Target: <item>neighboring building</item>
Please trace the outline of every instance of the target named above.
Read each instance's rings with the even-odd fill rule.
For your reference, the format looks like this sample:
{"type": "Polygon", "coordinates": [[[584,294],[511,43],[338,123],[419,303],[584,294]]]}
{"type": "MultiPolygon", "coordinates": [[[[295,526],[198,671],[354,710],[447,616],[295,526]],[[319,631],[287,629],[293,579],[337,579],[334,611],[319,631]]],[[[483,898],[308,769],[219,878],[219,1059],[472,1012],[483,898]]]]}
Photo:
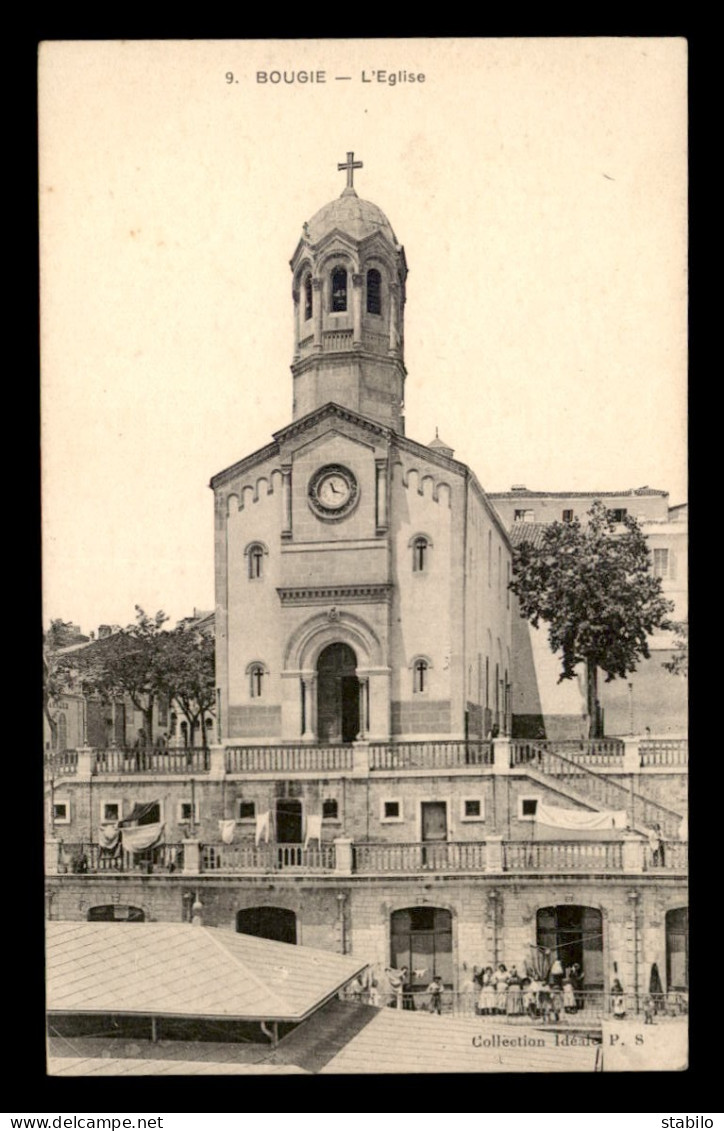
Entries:
{"type": "MultiPolygon", "coordinates": [[[[45,755],[85,747],[110,749],[132,747],[140,730],[146,726],[143,713],[136,708],[128,696],[114,699],[95,693],[85,694],[76,675],[70,668],[65,675],[66,686],[62,696],[50,702],[49,709],[56,724],[55,743],[47,718],[44,718],[44,747],[45,755]]],[[[153,736],[165,735],[171,747],[201,746],[200,721],[193,727],[193,733],[178,704],[159,694],[154,704],[153,721],[153,736]]],[[[73,642],[57,650],[59,656],[66,657],[93,647],[96,641],[103,641],[120,630],[120,626],[100,625],[97,632],[84,637],[75,625],[73,642]]],[[[214,634],[214,612],[194,609],[193,614],[179,621],[177,627],[184,626],[210,636],[214,634]]],[[[214,738],[214,710],[209,710],[205,719],[208,742],[214,738]]]]}
{"type": "MultiPolygon", "coordinates": [[[[672,622],[688,621],[687,566],[688,505],[669,506],[667,492],[646,487],[618,492],[542,492],[515,485],[510,492],[488,493],[510,533],[512,544],[539,541],[547,523],[572,521],[574,516],[583,522],[594,501],[601,500],[618,517],[636,517],[648,541],[654,575],[661,577],[664,596],[673,602],[672,622]]],[[[584,672],[578,680],[558,682],[560,659],[551,653],[545,624],[536,630],[517,614],[517,599],[514,599],[513,638],[513,677],[512,730],[515,737],[543,737],[551,739],[571,739],[587,736],[589,727],[584,672]]],[[[650,659],[642,659],[628,678],[598,683],[605,735],[619,736],[645,732],[658,737],[682,737],[687,733],[688,703],[686,678],[673,676],[664,666],[675,654],[675,633],[658,631],[649,639],[650,659]]]]}
{"type": "Polygon", "coordinates": [[[208,758],[170,749],[141,768],[130,751],[80,751],[57,769],[49,796],[48,913],[51,918],[187,921],[200,901],[207,925],[351,954],[367,963],[386,992],[386,967],[408,968],[411,988],[426,987],[437,972],[448,991],[462,991],[473,965],[525,963],[548,950],[582,966],[587,1008],[605,1012],[614,975],[623,981],[634,1010],[656,963],[666,989],[686,990],[686,845],[678,839],[685,807],[686,742],[531,743],[511,739],[512,611],[509,590],[511,546],[506,526],[473,474],[438,437],[426,446],[405,436],[403,418],[406,258],[384,213],[354,192],[350,157],[346,191],[306,224],[292,259],[294,315],[294,420],[266,446],[215,476],[217,670],[220,736],[208,758]],[[655,852],[646,833],[656,823],[666,844],[655,852]]]}

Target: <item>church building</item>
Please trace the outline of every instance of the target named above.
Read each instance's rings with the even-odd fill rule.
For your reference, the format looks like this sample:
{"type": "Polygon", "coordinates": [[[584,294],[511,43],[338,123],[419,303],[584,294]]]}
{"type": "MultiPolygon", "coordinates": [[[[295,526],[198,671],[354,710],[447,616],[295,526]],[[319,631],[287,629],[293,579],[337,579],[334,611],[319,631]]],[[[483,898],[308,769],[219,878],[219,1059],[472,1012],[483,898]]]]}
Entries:
{"type": "Polygon", "coordinates": [[[377,206],[358,197],[352,182],[355,164],[349,156],[347,188],[306,222],[291,261],[294,312],[293,421],[274,435],[273,442],[214,477],[216,528],[216,626],[220,732],[223,740],[294,743],[483,738],[508,731],[510,707],[510,543],[503,523],[471,470],[453,458],[453,450],[437,437],[427,446],[404,435],[404,319],[407,272],[405,253],[385,215],[377,206]]]}

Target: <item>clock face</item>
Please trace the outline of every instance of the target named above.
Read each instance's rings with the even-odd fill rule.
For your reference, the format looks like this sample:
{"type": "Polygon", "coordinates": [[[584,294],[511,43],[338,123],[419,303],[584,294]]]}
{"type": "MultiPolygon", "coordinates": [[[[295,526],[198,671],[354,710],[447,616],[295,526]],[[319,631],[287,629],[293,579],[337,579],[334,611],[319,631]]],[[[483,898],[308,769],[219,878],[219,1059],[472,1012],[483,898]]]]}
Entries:
{"type": "Polygon", "coordinates": [[[321,468],[313,475],[309,485],[309,501],[312,508],[320,517],[330,520],[341,518],[347,515],[355,505],[358,497],[358,485],[355,477],[350,470],[340,465],[328,465],[321,468]]]}

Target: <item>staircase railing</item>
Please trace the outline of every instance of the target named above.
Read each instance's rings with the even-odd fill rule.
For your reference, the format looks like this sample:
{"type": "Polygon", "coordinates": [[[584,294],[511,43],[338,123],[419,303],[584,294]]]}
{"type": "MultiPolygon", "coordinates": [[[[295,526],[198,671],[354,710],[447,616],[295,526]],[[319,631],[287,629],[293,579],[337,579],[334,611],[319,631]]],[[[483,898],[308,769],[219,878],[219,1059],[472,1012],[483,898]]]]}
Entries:
{"type": "Polygon", "coordinates": [[[647,798],[628,787],[612,780],[608,777],[566,757],[544,745],[528,740],[512,740],[511,745],[511,767],[524,768],[549,776],[585,798],[597,808],[615,810],[626,810],[628,823],[631,827],[642,826],[651,829],[657,824],[665,837],[677,838],[682,819],[682,814],[647,798]]]}

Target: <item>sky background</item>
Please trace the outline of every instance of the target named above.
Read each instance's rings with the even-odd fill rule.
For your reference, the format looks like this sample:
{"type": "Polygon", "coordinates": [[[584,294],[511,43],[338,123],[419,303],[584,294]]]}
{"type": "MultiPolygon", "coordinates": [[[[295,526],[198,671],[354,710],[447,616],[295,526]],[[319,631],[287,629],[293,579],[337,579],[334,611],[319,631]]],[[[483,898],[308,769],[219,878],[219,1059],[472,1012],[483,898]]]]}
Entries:
{"type": "Polygon", "coordinates": [[[292,302],[290,261],[305,221],[345,187],[337,166],[351,149],[365,167],[354,175],[358,194],[383,208],[408,258],[406,321],[406,435],[427,444],[438,431],[488,490],[620,490],[647,485],[669,491],[672,505],[686,499],[686,45],[681,39],[635,39],[46,43],[40,50],[41,375],[44,621],[58,616],[89,629],[133,621],[135,603],[178,620],[196,608],[213,609],[213,502],[209,477],[262,446],[291,419],[292,302]],[[259,84],[256,72],[325,70],[327,83],[259,84]],[[377,83],[382,71],[425,73],[425,82],[377,83]]]}

